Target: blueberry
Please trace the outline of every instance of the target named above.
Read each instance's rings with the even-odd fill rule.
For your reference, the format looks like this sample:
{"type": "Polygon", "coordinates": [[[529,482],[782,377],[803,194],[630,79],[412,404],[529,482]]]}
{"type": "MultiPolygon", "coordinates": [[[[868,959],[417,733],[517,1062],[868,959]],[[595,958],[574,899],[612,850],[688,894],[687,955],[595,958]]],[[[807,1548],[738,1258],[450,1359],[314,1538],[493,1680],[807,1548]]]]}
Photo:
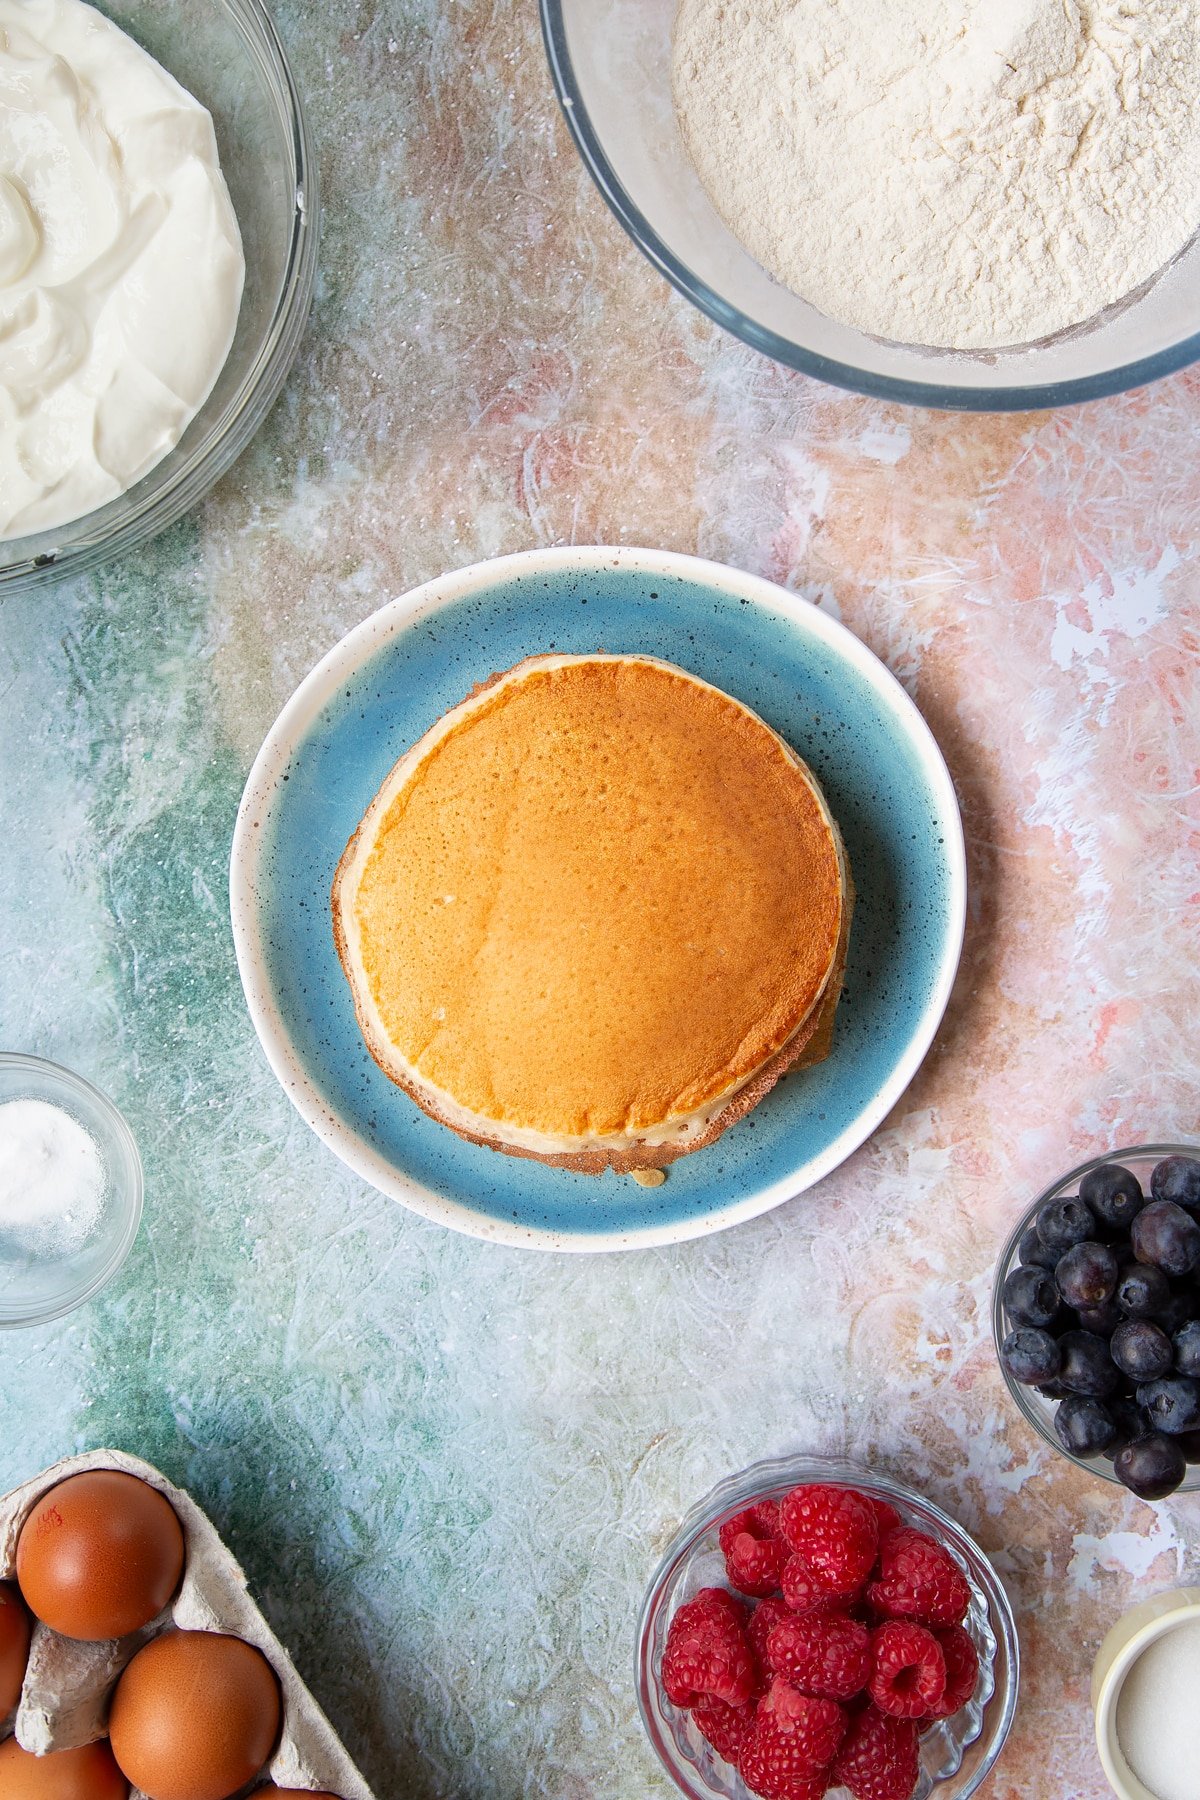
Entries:
{"type": "Polygon", "coordinates": [[[1155,1319],[1169,1335],[1173,1335],[1185,1324],[1200,1315],[1200,1295],[1189,1289],[1179,1289],[1170,1293],[1166,1302],[1156,1310],[1155,1319]]]}
{"type": "Polygon", "coordinates": [[[1085,1175],[1080,1182],[1080,1197],[1103,1224],[1113,1230],[1126,1230],[1144,1203],[1142,1190],[1135,1174],[1118,1164],[1104,1164],[1085,1175]]]}
{"type": "Polygon", "coordinates": [[[1043,1329],[1056,1320],[1060,1309],[1060,1299],[1054,1279],[1048,1271],[1032,1266],[1020,1266],[1009,1273],[1003,1286],[1003,1305],[1010,1316],[1019,1323],[1043,1329]]]}
{"type": "Polygon", "coordinates": [[[1097,1399],[1069,1393],[1058,1408],[1054,1418],[1054,1428],[1061,1444],[1072,1455],[1087,1457],[1101,1454],[1114,1438],[1116,1427],[1106,1407],[1097,1399]]]}
{"type": "Polygon", "coordinates": [[[1058,1401],[1067,1397],[1068,1391],[1059,1380],[1056,1378],[1046,1382],[1036,1384],[1036,1391],[1045,1398],[1052,1401],[1058,1401]]]}
{"type": "Polygon", "coordinates": [[[1097,1335],[1080,1330],[1065,1332],[1059,1340],[1061,1366],[1058,1378],[1070,1393],[1105,1398],[1120,1386],[1120,1375],[1109,1353],[1109,1345],[1097,1335]]]}
{"type": "Polygon", "coordinates": [[[1040,1208],[1036,1220],[1038,1235],[1045,1246],[1059,1251],[1060,1255],[1074,1245],[1095,1238],[1096,1221],[1091,1211],[1077,1196],[1046,1203],[1040,1208]]]}
{"type": "Polygon", "coordinates": [[[1174,1335],[1173,1343],[1176,1366],[1180,1375],[1192,1378],[1200,1378],[1200,1319],[1194,1319],[1185,1323],[1174,1335]]]}
{"type": "Polygon", "coordinates": [[[1174,1362],[1173,1342],[1158,1326],[1147,1320],[1130,1320],[1120,1326],[1113,1335],[1109,1346],[1111,1357],[1117,1368],[1137,1382],[1152,1382],[1167,1374],[1174,1362]]]}
{"type": "Polygon", "coordinates": [[[1036,1226],[1030,1226],[1022,1235],[1018,1249],[1018,1262],[1023,1265],[1038,1266],[1048,1270],[1053,1270],[1059,1259],[1059,1252],[1043,1245],[1037,1231],[1036,1226]]]}
{"type": "Polygon", "coordinates": [[[1190,1464],[1200,1463],[1200,1427],[1176,1435],[1174,1440],[1183,1451],[1186,1461],[1190,1464]]]}
{"type": "Polygon", "coordinates": [[[1117,1259],[1110,1248],[1091,1241],[1084,1241],[1067,1250],[1056,1265],[1055,1278],[1060,1293],[1066,1302],[1079,1311],[1101,1307],[1113,1296],[1119,1275],[1117,1259]]]}
{"type": "Polygon", "coordinates": [[[1154,1168],[1151,1179],[1151,1195],[1154,1200],[1172,1202],[1190,1211],[1200,1210],[1200,1160],[1178,1155],[1161,1160],[1154,1168]]]}
{"type": "Polygon", "coordinates": [[[1134,1399],[1118,1395],[1104,1402],[1105,1407],[1114,1423],[1115,1435],[1104,1453],[1111,1459],[1127,1444],[1150,1433],[1151,1427],[1148,1415],[1139,1407],[1134,1399]]]}
{"type": "Polygon", "coordinates": [[[1158,1500],[1175,1491],[1183,1481],[1186,1471],[1184,1453],[1177,1442],[1157,1432],[1135,1440],[1120,1450],[1114,1460],[1114,1472],[1130,1491],[1144,1500],[1158,1500]]]}
{"type": "Polygon", "coordinates": [[[1169,1275],[1180,1276],[1190,1273],[1200,1262],[1200,1224],[1178,1205],[1169,1201],[1153,1201],[1136,1216],[1131,1229],[1131,1244],[1136,1260],[1160,1267],[1169,1275]]]}
{"type": "Polygon", "coordinates": [[[1104,1338],[1110,1338],[1119,1325],[1124,1322],[1124,1315],[1114,1300],[1109,1300],[1102,1307],[1078,1309],[1076,1315],[1082,1329],[1104,1338]]]}
{"type": "Polygon", "coordinates": [[[1123,1269],[1119,1277],[1115,1298],[1122,1311],[1130,1317],[1155,1317],[1170,1297],[1169,1281],[1162,1270],[1151,1265],[1132,1263],[1123,1269]]]}
{"type": "Polygon", "coordinates": [[[1155,1429],[1173,1436],[1200,1427],[1200,1383],[1185,1377],[1173,1377],[1154,1381],[1137,1387],[1137,1401],[1149,1414],[1155,1429]]]}
{"type": "Polygon", "coordinates": [[[1061,1353],[1057,1343],[1046,1331],[1030,1327],[1021,1327],[1009,1333],[1001,1345],[1000,1360],[1007,1373],[1018,1383],[1029,1385],[1052,1381],[1057,1377],[1061,1362],[1061,1353]]]}

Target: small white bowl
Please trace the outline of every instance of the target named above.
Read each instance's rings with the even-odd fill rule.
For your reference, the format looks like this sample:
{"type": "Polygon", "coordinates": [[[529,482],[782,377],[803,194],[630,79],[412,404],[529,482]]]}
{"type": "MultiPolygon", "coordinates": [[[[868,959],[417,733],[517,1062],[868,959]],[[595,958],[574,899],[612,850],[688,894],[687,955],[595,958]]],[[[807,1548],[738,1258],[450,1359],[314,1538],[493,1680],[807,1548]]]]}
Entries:
{"type": "Polygon", "coordinates": [[[32,1326],[58,1319],[94,1297],[116,1274],[130,1254],[140,1224],[143,1195],[142,1165],[135,1141],[125,1121],[111,1101],[82,1077],[47,1060],[15,1053],[0,1053],[0,1103],[22,1099],[39,1100],[61,1108],[87,1130],[99,1147],[106,1176],[104,1203],[99,1221],[84,1243],[68,1253],[30,1258],[16,1267],[0,1263],[0,1330],[32,1326]]]}
{"type": "Polygon", "coordinates": [[[1098,1750],[1109,1783],[1121,1800],[1161,1800],[1130,1770],[1117,1735],[1117,1709],[1124,1682],[1130,1670],[1151,1644],[1180,1625],[1200,1620],[1200,1588],[1190,1587],[1167,1591],[1135,1606],[1114,1625],[1102,1643],[1094,1664],[1091,1690],[1098,1750]]]}

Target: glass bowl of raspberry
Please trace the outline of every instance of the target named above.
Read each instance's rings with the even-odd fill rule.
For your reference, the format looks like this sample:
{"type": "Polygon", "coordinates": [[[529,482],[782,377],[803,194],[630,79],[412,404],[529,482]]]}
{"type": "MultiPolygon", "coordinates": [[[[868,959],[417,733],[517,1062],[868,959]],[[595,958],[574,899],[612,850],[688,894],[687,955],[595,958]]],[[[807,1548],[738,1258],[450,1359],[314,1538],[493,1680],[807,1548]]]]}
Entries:
{"type": "Polygon", "coordinates": [[[1150,1144],[1118,1150],[1090,1159],[1050,1185],[1020,1217],[998,1260],[993,1295],[993,1327],[998,1360],[1011,1397],[1029,1425],[1057,1452],[1099,1479],[1122,1484],[1144,1501],[1200,1489],[1200,1144],[1150,1144]]]}
{"type": "Polygon", "coordinates": [[[1011,1605],[994,1569],[965,1530],[933,1503],[900,1484],[848,1461],[799,1456],[757,1464],[720,1484],[685,1518],[654,1573],[639,1622],[636,1673],[639,1709],[652,1746],[681,1793],[695,1800],[821,1800],[827,1792],[881,1800],[965,1800],[979,1788],[1000,1753],[1015,1713],[1019,1674],[1018,1640],[1011,1605]]]}

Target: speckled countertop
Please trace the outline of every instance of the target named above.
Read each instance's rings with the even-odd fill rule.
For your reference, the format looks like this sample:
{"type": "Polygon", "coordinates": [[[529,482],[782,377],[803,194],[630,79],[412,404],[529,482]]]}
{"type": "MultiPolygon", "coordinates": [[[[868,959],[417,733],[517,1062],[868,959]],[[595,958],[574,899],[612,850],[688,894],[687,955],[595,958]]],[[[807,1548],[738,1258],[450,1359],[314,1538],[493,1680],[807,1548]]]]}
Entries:
{"type": "Polygon", "coordinates": [[[286,0],[277,10],[320,142],[327,214],[318,306],[300,361],[266,430],[197,515],[119,568],[5,605],[0,629],[0,1042],[66,1061],[105,1086],[129,1116],[147,1164],[147,1221],[128,1269],[104,1298],[62,1324],[0,1339],[0,1488],[79,1446],[112,1443],[143,1454],[196,1493],[244,1561],[263,1606],[383,1800],[639,1800],[668,1793],[639,1734],[630,1676],[633,1616],[658,1548],[683,1510],[726,1471],[788,1448],[846,1450],[922,1487],[962,1519],[994,1556],[1018,1607],[1026,1662],[1021,1711],[988,1800],[1090,1800],[1107,1792],[1092,1744],[1087,1678],[1100,1635],[1131,1598],[1197,1575],[1200,1501],[1147,1507],[1072,1472],[1034,1439],[1007,1402],[989,1340],[992,1253],[1015,1215],[1050,1174],[1113,1142],[1197,1132],[1196,971],[1200,953],[1200,383],[1194,375],[1068,414],[988,419],[916,414],[853,398],[775,367],[705,323],[643,264],[590,187],[556,113],[530,0],[286,0]],[[265,730],[298,679],[343,632],[386,598],[450,566],[535,544],[595,540],[694,550],[773,577],[845,619],[901,676],[939,735],[959,787],[969,836],[973,901],[961,978],[935,1052],[885,1128],[832,1179],[771,1216],[709,1241],[619,1258],[543,1259],[439,1233],[360,1185],[309,1135],[269,1073],[242,1004],[227,921],[227,848],[244,775],[265,730]]]}

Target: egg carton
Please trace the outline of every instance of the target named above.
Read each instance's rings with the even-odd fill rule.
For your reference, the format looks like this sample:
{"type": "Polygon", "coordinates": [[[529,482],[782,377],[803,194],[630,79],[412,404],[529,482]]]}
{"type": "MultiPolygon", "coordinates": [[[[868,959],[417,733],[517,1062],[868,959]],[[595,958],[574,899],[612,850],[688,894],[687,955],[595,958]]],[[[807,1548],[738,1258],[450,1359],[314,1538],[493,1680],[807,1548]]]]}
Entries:
{"type": "MultiPolygon", "coordinates": [[[[269,1778],[282,1788],[326,1790],[347,1800],[372,1800],[374,1796],[247,1590],[247,1577],[200,1506],[149,1464],[121,1452],[102,1450],[64,1459],[0,1499],[0,1579],[15,1577],[17,1541],[25,1519],[41,1496],[67,1476],[98,1469],[122,1470],[143,1480],[167,1497],[181,1524],[185,1541],[185,1568],[180,1590],[165,1611],[141,1631],[118,1640],[90,1644],[66,1638],[35,1620],[29,1660],[18,1707],[0,1727],[0,1738],[13,1729],[22,1747],[37,1754],[81,1746],[106,1735],[109,1702],[117,1677],[140,1647],[169,1627],[229,1633],[259,1648],[281,1682],[283,1723],[281,1738],[271,1761],[247,1791],[269,1778]]],[[[130,1800],[146,1800],[133,1788],[130,1800]]]]}

